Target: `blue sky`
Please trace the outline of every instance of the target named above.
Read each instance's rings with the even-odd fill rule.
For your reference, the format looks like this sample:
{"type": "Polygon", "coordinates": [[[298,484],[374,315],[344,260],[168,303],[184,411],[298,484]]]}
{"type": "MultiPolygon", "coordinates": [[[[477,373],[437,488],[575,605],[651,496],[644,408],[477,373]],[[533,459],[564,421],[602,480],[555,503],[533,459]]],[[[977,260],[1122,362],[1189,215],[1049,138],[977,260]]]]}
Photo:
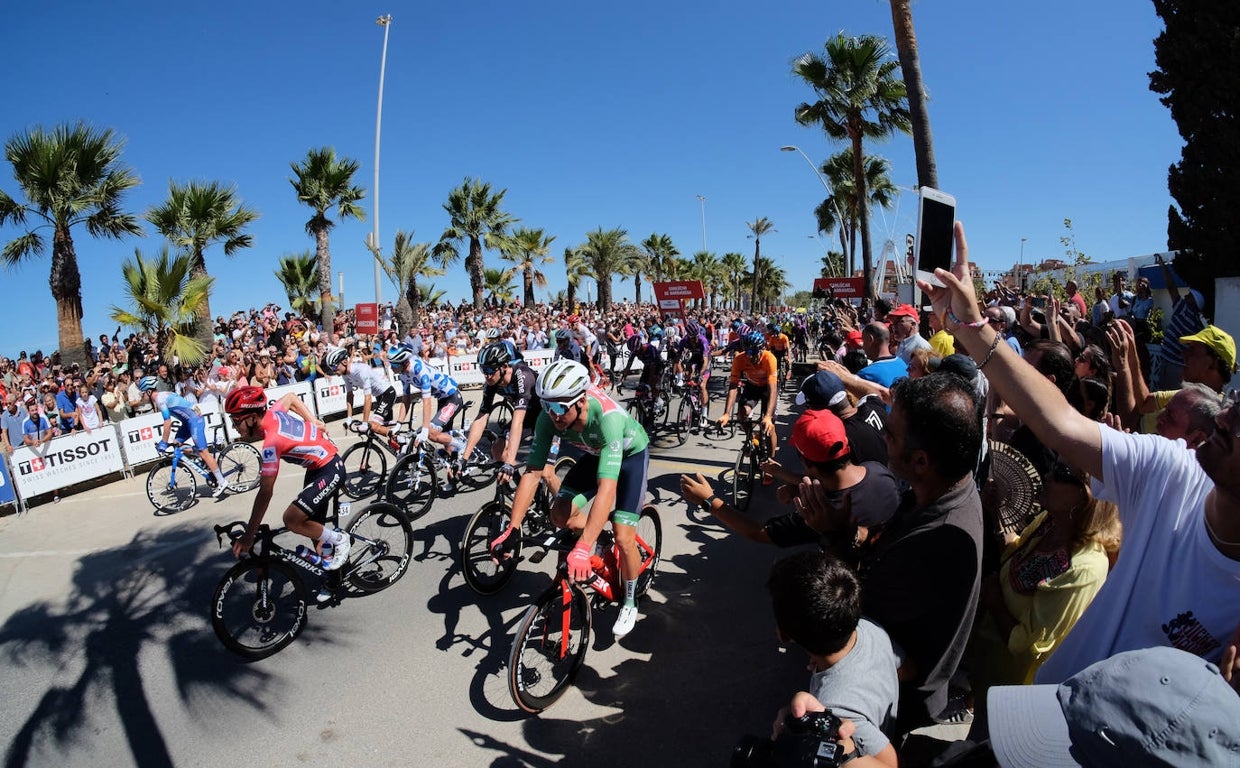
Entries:
{"type": "MultiPolygon", "coordinates": [[[[416,241],[436,241],[447,221],[442,206],[449,190],[471,175],[508,190],[505,207],[524,224],[554,233],[556,257],[596,227],[625,227],[635,242],[654,232],[669,234],[685,256],[702,248],[701,196],[705,196],[706,248],[753,254],[745,222],[765,215],[778,230],[763,238],[763,253],[779,260],[798,287],[808,287],[823,252],[811,214],[823,191],[803,159],[778,147],[796,143],[818,163],[842,147],[792,120],[793,108],[813,93],[789,73],[791,60],[837,33],[891,35],[890,5],[882,0],[754,2],[688,0],[605,4],[556,1],[445,3],[370,2],[164,3],[50,1],[7,4],[0,36],[9,74],[0,85],[0,136],[81,119],[116,130],[127,142],[123,159],[144,181],[125,198],[128,209],[139,215],[166,198],[169,180],[207,179],[228,182],[263,217],[253,225],[254,247],[227,259],[218,245],[205,256],[217,283],[211,306],[216,314],[285,299],[273,272],[279,256],[312,248],[303,226],[311,213],[291,193],[289,164],[324,144],[362,163],[356,182],[372,187],[376,97],[383,32],[373,19],[392,13],[384,99],[380,201],[381,240],[389,250],[396,229],[413,230],[416,241]]],[[[1005,3],[938,0],[913,4],[942,189],[956,195],[975,260],[988,270],[1009,267],[1023,252],[1026,262],[1062,256],[1063,218],[1072,218],[1078,247],[1099,262],[1166,249],[1167,166],[1178,159],[1181,142],[1168,113],[1147,88],[1160,21],[1147,1],[1005,3]]],[[[98,242],[82,230],[73,233],[84,281],[85,330],[93,336],[112,329],[108,307],[124,302],[119,265],[137,249],[155,254],[160,237],[98,242]]],[[[3,271],[9,318],[23,318],[0,351],[56,347],[55,312],[47,282],[50,257],[3,271]]],[[[342,221],[332,232],[333,271],[344,271],[346,302],[373,300],[373,268],[364,244],[370,222],[342,221]]],[[[890,235],[899,243],[915,227],[916,195],[906,191],[896,210],[873,216],[876,252],[890,235]]],[[[902,136],[867,149],[890,159],[895,183],[911,188],[917,182],[911,140],[902,136]]],[[[455,299],[468,294],[468,282],[460,264],[436,283],[455,299]]],[[[547,265],[551,292],[565,287],[561,264],[547,265]]],[[[0,166],[0,190],[18,193],[6,162],[0,166]]],[[[615,281],[614,296],[632,298],[632,281],[615,281]]]]}

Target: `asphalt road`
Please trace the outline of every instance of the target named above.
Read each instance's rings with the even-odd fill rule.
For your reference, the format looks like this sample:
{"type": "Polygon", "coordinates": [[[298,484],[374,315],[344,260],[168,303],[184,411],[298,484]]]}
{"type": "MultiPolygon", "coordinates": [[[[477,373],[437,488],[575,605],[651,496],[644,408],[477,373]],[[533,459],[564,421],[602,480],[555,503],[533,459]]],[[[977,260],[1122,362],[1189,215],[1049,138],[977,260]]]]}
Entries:
{"type": "MultiPolygon", "coordinates": [[[[524,715],[509,698],[504,667],[522,610],[550,581],[553,557],[538,565],[523,563],[517,578],[497,596],[479,598],[465,584],[456,565],[456,547],[469,514],[492,497],[490,489],[438,500],[416,527],[415,559],[403,580],[385,592],[311,610],[307,628],[295,643],[270,659],[247,664],[220,646],[206,619],[212,591],[233,559],[216,545],[211,525],[247,517],[253,493],[214,502],[208,498],[178,515],[155,517],[143,491],[144,476],[93,489],[0,521],[0,734],[7,766],[443,765],[452,766],[640,765],[721,766],[742,734],[767,732],[775,712],[807,679],[801,651],[778,646],[763,582],[778,551],[738,539],[699,513],[688,514],[676,491],[679,473],[698,470],[713,478],[729,471],[741,440],[716,442],[692,435],[684,447],[653,451],[650,488],[663,520],[664,558],[635,630],[620,643],[610,636],[615,607],[596,610],[591,648],[573,689],[541,716],[524,715]]],[[[300,473],[287,466],[277,486],[276,501],[289,500],[299,486],[300,473]]],[[[765,487],[753,503],[759,517],[779,512],[765,487]]]]}

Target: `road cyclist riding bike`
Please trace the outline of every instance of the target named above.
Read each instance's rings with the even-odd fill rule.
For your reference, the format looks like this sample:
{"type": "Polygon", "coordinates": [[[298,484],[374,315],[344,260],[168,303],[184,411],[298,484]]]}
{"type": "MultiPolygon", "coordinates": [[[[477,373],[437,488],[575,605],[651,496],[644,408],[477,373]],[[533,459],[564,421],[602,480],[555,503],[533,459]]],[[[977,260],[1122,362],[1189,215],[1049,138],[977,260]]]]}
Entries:
{"type": "Polygon", "coordinates": [[[346,393],[346,405],[345,428],[361,432],[369,429],[380,435],[396,434],[400,425],[391,423],[396,396],[395,389],[382,368],[375,367],[361,361],[351,361],[349,352],[342,348],[331,348],[322,357],[322,369],[328,375],[339,375],[344,378],[346,393]],[[352,419],[354,390],[361,390],[364,396],[361,422],[355,426],[352,419]]]}
{"type": "Polygon", "coordinates": [[[775,383],[777,368],[776,358],[765,348],[765,338],[761,332],[753,331],[743,338],[743,351],[733,359],[729,381],[729,388],[724,411],[718,423],[722,427],[728,423],[739,391],[740,395],[739,417],[741,421],[747,424],[751,421],[751,415],[754,408],[762,408],[761,427],[768,437],[771,457],[776,455],[777,441],[773,423],[777,394],[775,383]]]}
{"type": "Polygon", "coordinates": [[[338,569],[347,559],[351,544],[347,533],[323,525],[330,501],[344,478],[344,467],[335,445],[327,434],[326,427],[294,393],[287,394],[269,408],[266,394],[261,387],[245,386],[230,392],[225,401],[224,410],[231,418],[234,429],[247,441],[263,440],[260,484],[244,534],[233,545],[233,553],[238,559],[250,551],[271,500],[281,460],[306,467],[303,489],[283,512],[283,523],[291,531],[306,537],[316,544],[322,567],[329,571],[338,569]]]}
{"type": "Polygon", "coordinates": [[[691,320],[686,323],[686,332],[669,357],[675,361],[675,372],[684,374],[688,380],[696,380],[700,382],[700,401],[704,407],[703,414],[704,418],[709,407],[707,384],[710,374],[711,346],[704,329],[698,322],[691,320]]]}
{"type": "Polygon", "coordinates": [[[513,412],[507,436],[492,443],[492,457],[503,463],[496,475],[501,484],[508,484],[516,475],[515,467],[520,446],[533,432],[540,409],[540,402],[536,391],[537,375],[524,361],[520,353],[511,341],[501,340],[484,346],[478,353],[477,364],[485,380],[481,405],[468,434],[464,455],[469,456],[483,437],[498,395],[511,406],[513,412]]]}
{"type": "MultiPolygon", "coordinates": [[[[651,401],[656,408],[662,407],[662,401],[659,396],[662,377],[666,364],[661,352],[658,347],[646,341],[642,334],[635,334],[626,340],[626,345],[630,353],[629,358],[620,377],[621,382],[627,378],[635,361],[639,361],[642,365],[639,381],[639,385],[646,385],[650,390],[651,401]]],[[[648,417],[653,422],[655,413],[648,417]]]]}
{"type": "Polygon", "coordinates": [[[779,325],[774,322],[767,324],[766,344],[769,351],[774,355],[777,365],[778,378],[781,385],[788,375],[788,354],[791,344],[789,337],[783,333],[779,325]]]}
{"type": "Polygon", "coordinates": [[[145,376],[137,382],[139,391],[148,394],[153,407],[159,411],[164,419],[161,439],[156,446],[157,451],[164,454],[171,449],[169,441],[173,416],[181,423],[175,438],[180,442],[192,437],[194,447],[203,463],[211,473],[215,482],[213,496],[219,500],[228,492],[228,483],[208,447],[205,431],[205,418],[199,413],[195,403],[170,391],[155,391],[159,380],[153,376],[145,376]]]}
{"type": "Polygon", "coordinates": [[[454,438],[449,431],[456,416],[464,408],[464,402],[457,383],[453,378],[417,355],[407,348],[402,346],[388,350],[388,360],[393,370],[408,386],[412,385],[420,391],[422,408],[422,427],[417,436],[421,440],[439,444],[452,458],[450,464],[457,475],[464,467],[464,457],[469,455],[464,438],[454,438]]]}
{"type": "Polygon", "coordinates": [[[578,314],[572,314],[565,320],[574,339],[582,348],[586,357],[585,365],[589,368],[592,374],[592,382],[604,388],[609,385],[602,367],[602,347],[596,334],[592,332],[578,314]]]}
{"type": "Polygon", "coordinates": [[[646,491],[649,457],[648,440],[644,429],[628,415],[622,406],[590,383],[589,370],[572,361],[554,361],[539,374],[536,389],[544,412],[539,415],[525,473],[520,478],[513,502],[509,527],[491,543],[494,558],[510,557],[520,536],[521,524],[538,488],[554,436],[579,447],[584,453],[563,481],[552,508],[552,522],[558,527],[580,532],[577,542],[567,557],[568,574],[576,582],[586,582],[594,576],[591,561],[598,538],[610,518],[620,554],[620,568],[626,595],[612,630],[617,640],[631,632],[637,619],[636,593],[637,577],[641,567],[641,556],[635,541],[635,532],[646,491]]]}

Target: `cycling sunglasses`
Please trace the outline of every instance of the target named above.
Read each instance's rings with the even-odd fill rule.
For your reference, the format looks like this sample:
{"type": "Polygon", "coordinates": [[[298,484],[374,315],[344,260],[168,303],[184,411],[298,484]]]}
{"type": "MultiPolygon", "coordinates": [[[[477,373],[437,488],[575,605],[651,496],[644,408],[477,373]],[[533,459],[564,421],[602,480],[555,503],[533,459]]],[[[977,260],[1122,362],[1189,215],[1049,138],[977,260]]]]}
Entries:
{"type": "Polygon", "coordinates": [[[542,407],[550,416],[562,416],[567,413],[569,409],[576,405],[584,395],[569,402],[565,402],[545,400],[540,401],[542,407]]]}
{"type": "Polygon", "coordinates": [[[481,366],[480,368],[481,372],[484,376],[488,377],[496,373],[502,369],[498,366],[481,366]]]}

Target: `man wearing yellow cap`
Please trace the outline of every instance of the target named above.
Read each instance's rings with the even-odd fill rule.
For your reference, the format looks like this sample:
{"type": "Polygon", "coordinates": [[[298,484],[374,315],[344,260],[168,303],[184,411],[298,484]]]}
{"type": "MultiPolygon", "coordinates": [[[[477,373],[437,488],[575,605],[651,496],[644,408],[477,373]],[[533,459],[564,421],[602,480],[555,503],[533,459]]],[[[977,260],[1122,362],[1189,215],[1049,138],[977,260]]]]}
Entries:
{"type": "MultiPolygon", "coordinates": [[[[1236,346],[1232,336],[1216,326],[1208,325],[1195,334],[1179,337],[1183,348],[1183,383],[1196,382],[1209,387],[1222,397],[1223,390],[1234,374],[1236,365],[1236,346]]],[[[1149,391],[1143,378],[1138,370],[1130,370],[1136,415],[1154,414],[1164,409],[1178,390],[1149,391]]],[[[1142,432],[1152,433],[1156,431],[1153,419],[1142,419],[1142,432]]]]}

